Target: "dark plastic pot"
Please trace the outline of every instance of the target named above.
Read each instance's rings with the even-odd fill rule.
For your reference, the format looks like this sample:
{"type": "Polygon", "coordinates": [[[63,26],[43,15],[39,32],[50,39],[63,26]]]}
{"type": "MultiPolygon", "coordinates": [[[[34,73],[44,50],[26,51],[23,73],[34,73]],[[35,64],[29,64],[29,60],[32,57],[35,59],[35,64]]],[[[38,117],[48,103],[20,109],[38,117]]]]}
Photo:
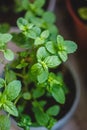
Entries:
{"type": "Polygon", "coordinates": [[[76,37],[77,42],[79,45],[80,46],[83,48],[86,48],[87,50],[87,25],[81,21],[77,15],[76,15],[71,3],[71,0],[66,0],[66,2],[67,8],[74,22],[75,27],[75,31],[76,37]]]}
{"type": "MultiPolygon", "coordinates": [[[[69,59],[67,63],[66,61],[65,67],[68,68],[68,69],[70,72],[72,76],[75,83],[75,86],[72,87],[75,87],[75,95],[73,103],[71,107],[67,113],[60,119],[58,121],[52,128],[51,130],[62,130],[60,129],[64,127],[63,126],[67,123],[69,123],[67,122],[71,119],[75,112],[79,102],[80,96],[80,89],[81,83],[79,75],[79,72],[76,65],[75,61],[74,61],[72,57],[70,60],[69,59]]],[[[18,128],[16,122],[15,123],[13,119],[12,123],[12,127],[13,126],[11,130],[23,130],[20,128],[18,128]]],[[[46,128],[42,127],[35,127],[37,128],[33,127],[29,130],[48,130],[46,128]]]]}

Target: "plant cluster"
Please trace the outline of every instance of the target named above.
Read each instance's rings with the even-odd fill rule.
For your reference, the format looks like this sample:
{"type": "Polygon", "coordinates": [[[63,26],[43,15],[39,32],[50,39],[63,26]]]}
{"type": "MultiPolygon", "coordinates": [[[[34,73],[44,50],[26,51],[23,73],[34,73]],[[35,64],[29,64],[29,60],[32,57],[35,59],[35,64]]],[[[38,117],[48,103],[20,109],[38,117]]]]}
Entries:
{"type": "MultiPolygon", "coordinates": [[[[17,23],[18,29],[19,27],[19,32],[7,33],[5,32],[8,30],[8,26],[1,25],[0,26],[1,33],[0,34],[0,50],[3,54],[5,59],[6,59],[10,62],[5,65],[4,72],[4,77],[0,79],[0,109],[5,111],[8,114],[4,115],[0,115],[0,129],[3,130],[10,130],[10,115],[15,117],[16,121],[18,122],[18,126],[22,127],[25,130],[30,130],[31,125],[32,126],[44,126],[48,128],[50,130],[57,120],[57,118],[56,118],[60,111],[60,104],[64,104],[66,99],[67,89],[67,88],[64,82],[62,73],[57,71],[55,74],[55,71],[60,65],[68,59],[68,54],[75,52],[77,48],[77,46],[74,41],[66,40],[59,33],[57,28],[55,24],[55,20],[56,20],[55,16],[52,12],[46,11],[44,11],[42,7],[45,3],[45,0],[35,0],[34,2],[27,0],[21,1],[21,2],[17,0],[17,10],[21,11],[25,10],[26,12],[24,17],[18,18],[17,23]],[[7,45],[9,41],[11,41],[15,44],[21,48],[24,48],[20,51],[15,53],[12,50],[8,49],[7,45]],[[22,6],[18,6],[18,1],[21,5],[22,6]],[[51,100],[52,101],[56,104],[51,104],[51,100]],[[5,28],[3,33],[3,31],[2,26],[5,28]]],[[[1,62],[4,64],[2,60],[1,62]]]]}

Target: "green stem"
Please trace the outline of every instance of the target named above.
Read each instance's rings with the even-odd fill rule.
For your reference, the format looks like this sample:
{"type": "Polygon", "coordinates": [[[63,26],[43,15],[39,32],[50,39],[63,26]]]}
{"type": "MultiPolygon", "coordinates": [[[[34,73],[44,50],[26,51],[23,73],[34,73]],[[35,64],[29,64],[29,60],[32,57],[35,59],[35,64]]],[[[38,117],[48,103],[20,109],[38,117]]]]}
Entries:
{"type": "Polygon", "coordinates": [[[22,75],[18,73],[16,73],[16,75],[24,79],[25,77],[22,75]]]}
{"type": "Polygon", "coordinates": [[[14,104],[15,106],[20,98],[21,98],[22,94],[23,93],[19,94],[19,95],[14,102],[14,104]]]}

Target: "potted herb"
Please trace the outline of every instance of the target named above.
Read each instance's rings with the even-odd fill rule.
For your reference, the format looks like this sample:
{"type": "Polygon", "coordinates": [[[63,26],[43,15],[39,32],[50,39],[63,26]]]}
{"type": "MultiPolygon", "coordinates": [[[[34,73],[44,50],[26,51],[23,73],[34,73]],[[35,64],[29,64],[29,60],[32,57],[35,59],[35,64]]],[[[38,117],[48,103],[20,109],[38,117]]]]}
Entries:
{"type": "MultiPolygon", "coordinates": [[[[75,52],[77,48],[77,46],[75,42],[68,40],[66,40],[59,34],[55,25],[55,16],[52,12],[44,11],[42,15],[28,10],[25,16],[17,19],[17,24],[19,31],[10,33],[0,33],[0,51],[4,56],[5,59],[11,62],[5,62],[2,58],[1,63],[5,65],[4,69],[3,76],[0,80],[0,109],[5,111],[7,115],[0,115],[0,130],[10,130],[11,123],[10,116],[12,116],[16,121],[18,126],[25,130],[29,130],[33,128],[40,130],[44,127],[50,129],[57,129],[61,127],[61,123],[59,123],[59,127],[57,122],[58,118],[61,122],[60,117],[62,118],[64,115],[65,119],[63,120],[63,124],[69,119],[75,109],[77,105],[77,99],[74,103],[75,98],[72,99],[72,105],[70,101],[68,102],[67,97],[72,90],[69,87],[73,88],[70,84],[71,79],[68,77],[72,77],[70,73],[67,77],[69,82],[66,81],[66,77],[67,73],[66,74],[67,67],[63,67],[63,63],[68,59],[68,54],[75,52]],[[15,52],[8,48],[8,42],[11,41],[19,47],[22,49],[15,52]],[[67,111],[71,110],[71,114],[68,114],[68,116],[65,116],[64,109],[63,107],[66,102],[69,103],[70,102],[71,106],[67,111]],[[61,117],[60,115],[61,111],[61,107],[63,114],[61,117]],[[68,86],[68,82],[70,86],[68,86]]],[[[74,91],[76,94],[77,90],[77,86],[74,91]]],[[[75,85],[73,79],[73,86],[75,85]]],[[[77,97],[77,94],[73,95],[77,97]]],[[[32,6],[33,8],[33,3],[32,6]]]]}
{"type": "Polygon", "coordinates": [[[86,41],[87,43],[87,1],[85,0],[66,0],[66,2],[67,8],[71,16],[72,17],[75,24],[75,30],[77,31],[75,31],[77,42],[79,45],[80,46],[85,49],[86,47],[87,49],[86,41]]]}

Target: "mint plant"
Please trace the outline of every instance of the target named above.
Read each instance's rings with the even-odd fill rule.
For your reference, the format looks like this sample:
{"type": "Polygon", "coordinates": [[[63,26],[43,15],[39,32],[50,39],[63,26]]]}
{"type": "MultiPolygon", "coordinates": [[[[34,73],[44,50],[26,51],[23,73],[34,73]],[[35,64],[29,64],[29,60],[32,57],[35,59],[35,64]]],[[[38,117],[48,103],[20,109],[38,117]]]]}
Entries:
{"type": "Polygon", "coordinates": [[[4,53],[4,58],[10,62],[5,65],[4,72],[4,77],[0,79],[0,109],[5,111],[7,115],[1,115],[0,118],[0,129],[3,130],[10,130],[10,126],[11,124],[10,119],[10,115],[14,117],[17,122],[19,127],[23,128],[25,130],[30,130],[30,127],[35,126],[43,126],[49,129],[51,129],[54,124],[56,123],[58,114],[59,114],[61,109],[60,105],[61,103],[63,105],[66,101],[66,95],[68,91],[68,89],[64,81],[62,72],[58,70],[58,67],[68,59],[68,54],[75,52],[77,48],[77,46],[75,42],[69,40],[65,40],[58,32],[57,28],[55,24],[55,16],[52,12],[44,11],[42,8],[43,3],[46,1],[42,0],[35,0],[35,2],[34,3],[26,0],[25,1],[25,3],[21,3],[22,5],[20,9],[18,10],[26,10],[25,16],[17,19],[17,25],[19,30],[16,34],[15,32],[11,33],[1,32],[0,35],[0,52],[4,53]],[[11,41],[22,49],[22,51],[16,52],[16,55],[12,50],[8,49],[7,45],[9,41],[11,41]],[[42,15],[39,11],[43,11],[42,15]],[[51,102],[52,99],[53,105],[51,102]]]}

